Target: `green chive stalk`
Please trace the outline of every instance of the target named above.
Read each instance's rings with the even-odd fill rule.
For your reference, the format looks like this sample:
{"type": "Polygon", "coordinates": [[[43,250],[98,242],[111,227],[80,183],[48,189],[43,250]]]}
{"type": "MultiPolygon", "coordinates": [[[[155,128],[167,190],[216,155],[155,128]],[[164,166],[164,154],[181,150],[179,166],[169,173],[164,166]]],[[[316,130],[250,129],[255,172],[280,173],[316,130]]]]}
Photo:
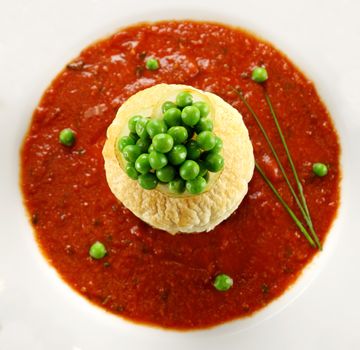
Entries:
{"type": "MultiPolygon", "coordinates": [[[[250,105],[243,96],[242,92],[234,88],[232,88],[234,92],[236,92],[253,117],[257,123],[263,135],[271,150],[283,176],[291,193],[295,200],[306,222],[309,227],[312,237],[314,238],[310,240],[314,243],[313,239],[315,240],[317,248],[321,250],[322,246],[314,229],[306,202],[301,183],[297,174],[296,169],[293,162],[289,151],[283,134],[270,100],[268,96],[265,91],[265,97],[270,109],[270,111],[273,117],[288,158],[291,167],[294,174],[294,177],[298,187],[302,202],[301,203],[299,198],[290,182],[288,177],[276,151],[266,131],[257,115],[250,105]]],[[[296,221],[294,220],[298,227],[300,228],[296,221]]],[[[304,228],[303,226],[300,221],[301,226],[304,228]]],[[[273,185],[271,186],[276,190],[273,185]]],[[[257,167],[258,171],[259,169],[258,165],[257,167]]]]}
{"type": "Polygon", "coordinates": [[[255,162],[256,169],[258,170],[260,174],[278,199],[295,223],[308,241],[312,247],[316,247],[316,245],[314,241],[306,229],[301,222],[294,213],[276,189],[270,180],[266,175],[260,166],[255,162]]]}
{"type": "Polygon", "coordinates": [[[322,247],[318,237],[314,229],[309,210],[307,204],[302,185],[297,173],[296,168],[293,161],[287,145],[286,140],[283,133],[279,122],[269,96],[265,90],[264,92],[266,101],[268,105],[273,118],[284,148],[290,165],[296,182],[302,203],[302,206],[306,214],[304,218],[311,232],[312,236],[320,250],[322,249],[322,247]]]}

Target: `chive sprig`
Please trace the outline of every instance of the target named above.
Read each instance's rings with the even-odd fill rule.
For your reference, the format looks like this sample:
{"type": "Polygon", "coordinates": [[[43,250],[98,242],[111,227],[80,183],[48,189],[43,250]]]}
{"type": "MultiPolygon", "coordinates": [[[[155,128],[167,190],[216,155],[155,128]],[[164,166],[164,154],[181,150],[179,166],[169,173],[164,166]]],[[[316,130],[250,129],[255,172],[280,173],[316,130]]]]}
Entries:
{"type": "Polygon", "coordinates": [[[258,171],[278,199],[285,209],[289,214],[295,223],[306,238],[309,242],[312,247],[316,247],[316,245],[314,241],[304,226],[294,213],[286,202],[282,197],[270,180],[262,169],[257,162],[255,162],[255,166],[258,171]]]}
{"type": "Polygon", "coordinates": [[[303,191],[303,187],[300,180],[294,163],[290,152],[288,148],[287,143],[276,114],[271,101],[270,97],[266,91],[264,91],[265,98],[270,110],[271,115],[272,115],[278,132],[284,148],[297,185],[302,204],[301,210],[305,220],[309,228],[313,238],[315,241],[317,246],[321,251],[322,246],[316,233],[314,229],[310,213],[308,208],[306,199],[303,191]]]}
{"type": "MultiPolygon", "coordinates": [[[[309,229],[310,233],[308,231],[283,198],[257,162],[255,164],[256,168],[267,184],[293,220],[299,229],[308,241],[312,247],[316,247],[321,250],[322,246],[314,228],[301,183],[284,135],[270,98],[265,89],[263,89],[265,98],[276,127],[283,146],[295,180],[299,194],[297,194],[291,183],[277,152],[274,147],[267,132],[261,122],[257,114],[245,98],[241,90],[232,87],[232,89],[239,97],[255,120],[267,143],[276,161],[288,187],[309,229]]],[[[253,77],[253,80],[259,83],[263,83],[266,80],[258,81],[253,77]]]]}

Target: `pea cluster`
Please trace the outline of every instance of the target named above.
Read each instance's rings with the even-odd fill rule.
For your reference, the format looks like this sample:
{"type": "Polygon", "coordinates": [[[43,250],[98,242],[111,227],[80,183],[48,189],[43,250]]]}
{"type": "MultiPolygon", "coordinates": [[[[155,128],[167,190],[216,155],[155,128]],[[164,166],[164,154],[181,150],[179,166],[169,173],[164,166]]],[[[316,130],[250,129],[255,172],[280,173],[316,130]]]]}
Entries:
{"type": "Polygon", "coordinates": [[[160,183],[166,184],[170,193],[181,194],[187,190],[190,194],[199,194],[205,191],[209,177],[209,172],[219,172],[224,167],[224,159],[220,154],[223,144],[221,139],[213,133],[213,122],[209,116],[210,108],[208,104],[202,101],[193,102],[193,97],[189,92],[183,91],[176,96],[176,102],[167,101],[162,104],[162,116],[158,119],[150,119],[138,115],[131,117],[127,125],[131,133],[127,136],[118,137],[116,147],[126,161],[125,171],[130,178],[138,181],[142,188],[150,190],[155,188],[160,183]]]}

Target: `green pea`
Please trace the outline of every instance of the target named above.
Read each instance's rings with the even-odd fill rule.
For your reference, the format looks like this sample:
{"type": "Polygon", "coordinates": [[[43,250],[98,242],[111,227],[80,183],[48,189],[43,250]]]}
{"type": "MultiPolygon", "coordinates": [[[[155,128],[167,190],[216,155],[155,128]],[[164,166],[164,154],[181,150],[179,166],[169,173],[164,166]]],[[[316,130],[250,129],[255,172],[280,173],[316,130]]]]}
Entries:
{"type": "Polygon", "coordinates": [[[135,145],[127,145],[123,150],[123,155],[126,160],[130,162],[135,162],[138,157],[140,156],[141,152],[141,150],[139,146],[135,145]]]}
{"type": "Polygon", "coordinates": [[[193,101],[192,95],[188,92],[184,91],[182,92],[180,92],[176,97],[176,104],[181,108],[192,105],[193,101]]]}
{"type": "Polygon", "coordinates": [[[135,168],[134,164],[129,162],[129,163],[126,164],[125,169],[126,174],[132,179],[137,181],[139,174],[135,168]]]}
{"type": "Polygon", "coordinates": [[[253,80],[258,83],[262,83],[266,81],[268,79],[268,75],[267,71],[265,67],[255,67],[252,72],[252,80],[253,80]]]}
{"type": "Polygon", "coordinates": [[[170,101],[167,101],[163,103],[162,106],[162,111],[163,113],[170,109],[171,108],[176,108],[176,104],[175,103],[170,101]]]}
{"type": "Polygon", "coordinates": [[[151,144],[151,140],[148,138],[144,139],[138,139],[136,143],[140,148],[142,153],[146,153],[148,152],[148,148],[149,148],[151,144]]]}
{"type": "Polygon", "coordinates": [[[148,149],[148,151],[149,155],[152,151],[155,151],[155,149],[153,145],[154,144],[151,144],[148,149]]]}
{"type": "Polygon", "coordinates": [[[171,135],[163,133],[162,133],[155,135],[152,142],[156,151],[163,153],[165,153],[169,152],[172,148],[174,144],[174,141],[171,135]]]}
{"type": "Polygon", "coordinates": [[[145,63],[146,67],[149,70],[153,70],[151,71],[159,69],[159,61],[157,59],[153,58],[148,58],[145,63]]]}
{"type": "Polygon", "coordinates": [[[185,146],[183,145],[175,145],[172,150],[168,153],[168,159],[171,164],[175,165],[179,165],[185,161],[186,159],[187,154],[187,150],[185,146]]]}
{"type": "Polygon", "coordinates": [[[215,136],[216,142],[214,148],[211,149],[211,152],[214,153],[220,153],[223,147],[223,143],[221,138],[217,136],[215,136]]]}
{"type": "Polygon", "coordinates": [[[314,163],[312,169],[314,174],[320,177],[326,176],[328,172],[328,168],[325,164],[321,163],[317,162],[319,163],[314,163]]]}
{"type": "Polygon", "coordinates": [[[136,133],[136,124],[139,119],[142,119],[142,116],[136,115],[132,117],[131,117],[128,122],[128,127],[130,131],[131,132],[136,133]]]}
{"type": "Polygon", "coordinates": [[[59,142],[64,145],[68,147],[69,147],[73,146],[76,140],[75,132],[71,129],[70,128],[66,128],[62,130],[61,131],[59,134],[59,142]]]}
{"type": "Polygon", "coordinates": [[[168,165],[158,170],[156,170],[156,175],[158,179],[162,182],[167,183],[171,181],[175,178],[176,172],[174,167],[170,165],[168,165]]]}
{"type": "Polygon", "coordinates": [[[201,150],[197,142],[193,140],[191,140],[186,144],[187,152],[187,159],[194,160],[195,160],[199,159],[201,154],[201,150]]]}
{"type": "Polygon", "coordinates": [[[124,148],[129,145],[134,145],[135,143],[134,139],[129,136],[123,136],[120,138],[118,138],[117,147],[120,151],[123,151],[124,148]]]}
{"type": "Polygon", "coordinates": [[[203,192],[204,192],[205,188],[206,188],[207,184],[206,180],[202,177],[201,176],[197,176],[196,178],[192,180],[186,181],[186,188],[189,193],[194,194],[199,194],[203,192]]]}
{"type": "Polygon", "coordinates": [[[180,109],[176,108],[171,108],[167,110],[166,111],[163,116],[166,123],[169,127],[180,125],[181,125],[182,120],[181,117],[181,113],[180,109]]]}
{"type": "Polygon", "coordinates": [[[136,159],[135,164],[135,168],[139,173],[144,174],[148,173],[151,169],[151,167],[149,161],[149,154],[145,153],[143,153],[136,159]]]}
{"type": "Polygon", "coordinates": [[[182,126],[173,126],[175,127],[171,127],[168,131],[168,134],[171,135],[174,141],[174,144],[180,144],[184,142],[188,139],[188,133],[186,128],[182,126]]]}
{"type": "Polygon", "coordinates": [[[148,133],[146,128],[149,121],[150,120],[146,118],[142,118],[138,120],[136,124],[136,133],[141,139],[145,139],[149,137],[148,133]]]}
{"type": "Polygon", "coordinates": [[[224,165],[224,159],[220,154],[211,152],[206,156],[205,161],[205,163],[208,170],[212,172],[217,172],[223,169],[224,165]]]}
{"type": "Polygon", "coordinates": [[[213,283],[214,287],[219,291],[226,291],[230,289],[233,285],[233,279],[229,276],[225,274],[220,274],[218,275],[217,275],[213,283]]]}
{"type": "Polygon", "coordinates": [[[183,193],[185,190],[185,181],[179,178],[178,178],[169,182],[168,187],[170,192],[177,194],[183,193]]]}
{"type": "Polygon", "coordinates": [[[146,128],[148,135],[149,133],[150,138],[152,138],[156,135],[162,133],[166,133],[167,129],[167,127],[164,121],[159,119],[151,119],[147,124],[146,128]]]}
{"type": "Polygon", "coordinates": [[[191,160],[186,160],[180,167],[179,173],[180,173],[181,178],[187,181],[195,179],[198,175],[200,171],[200,167],[199,166],[195,161],[191,160]]]}
{"type": "Polygon", "coordinates": [[[214,148],[216,143],[216,138],[214,134],[210,131],[201,131],[203,132],[199,133],[196,140],[201,149],[208,151],[214,148]]]}
{"type": "Polygon", "coordinates": [[[141,174],[138,179],[138,181],[141,187],[148,190],[154,189],[157,185],[158,184],[158,180],[154,173],[147,173],[145,174],[141,174]]]}
{"type": "Polygon", "coordinates": [[[187,106],[182,110],[181,117],[184,124],[190,126],[194,126],[199,122],[200,118],[200,112],[196,107],[192,106],[187,106]]]}
{"type": "Polygon", "coordinates": [[[195,129],[198,134],[203,131],[212,131],[213,129],[213,123],[211,119],[206,117],[201,117],[198,123],[196,124],[195,129]]]}
{"type": "Polygon", "coordinates": [[[166,156],[162,153],[156,151],[152,151],[149,155],[149,162],[152,169],[157,170],[158,170],[164,167],[168,164],[168,160],[166,156]]]}
{"type": "Polygon", "coordinates": [[[97,241],[93,244],[92,244],[89,250],[89,255],[94,259],[100,259],[104,257],[107,253],[107,251],[103,243],[97,241]]]}
{"type": "Polygon", "coordinates": [[[203,118],[207,117],[210,111],[210,108],[208,104],[202,101],[198,101],[198,102],[193,103],[193,106],[197,107],[200,112],[201,117],[203,118]]]}

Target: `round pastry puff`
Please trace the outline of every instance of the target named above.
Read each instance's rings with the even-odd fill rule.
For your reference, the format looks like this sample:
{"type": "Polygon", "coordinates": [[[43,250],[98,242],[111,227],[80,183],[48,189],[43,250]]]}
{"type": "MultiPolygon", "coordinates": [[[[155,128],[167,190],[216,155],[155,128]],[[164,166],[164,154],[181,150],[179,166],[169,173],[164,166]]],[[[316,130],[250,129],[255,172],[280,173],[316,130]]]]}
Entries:
{"type": "Polygon", "coordinates": [[[217,95],[199,90],[190,86],[171,84],[159,84],[134,94],[120,107],[115,118],[107,131],[107,139],[103,149],[103,154],[107,181],[112,192],[120,202],[146,223],[156,228],[161,229],[171,234],[182,233],[193,233],[209,231],[231,215],[237,208],[248,191],[248,183],[252,177],[254,169],[254,160],[253,149],[247,129],[243,122],[241,114],[217,95]],[[128,133],[127,122],[133,115],[141,115],[145,117],[158,116],[161,110],[161,104],[168,100],[175,102],[175,97],[181,91],[187,91],[193,94],[195,100],[209,101],[211,106],[211,117],[213,121],[215,134],[222,138],[223,146],[222,154],[225,161],[224,169],[208,191],[196,196],[174,197],[170,196],[157,190],[146,190],[140,187],[137,181],[130,179],[119,164],[115,152],[115,143],[119,135],[124,135],[128,133]]]}

